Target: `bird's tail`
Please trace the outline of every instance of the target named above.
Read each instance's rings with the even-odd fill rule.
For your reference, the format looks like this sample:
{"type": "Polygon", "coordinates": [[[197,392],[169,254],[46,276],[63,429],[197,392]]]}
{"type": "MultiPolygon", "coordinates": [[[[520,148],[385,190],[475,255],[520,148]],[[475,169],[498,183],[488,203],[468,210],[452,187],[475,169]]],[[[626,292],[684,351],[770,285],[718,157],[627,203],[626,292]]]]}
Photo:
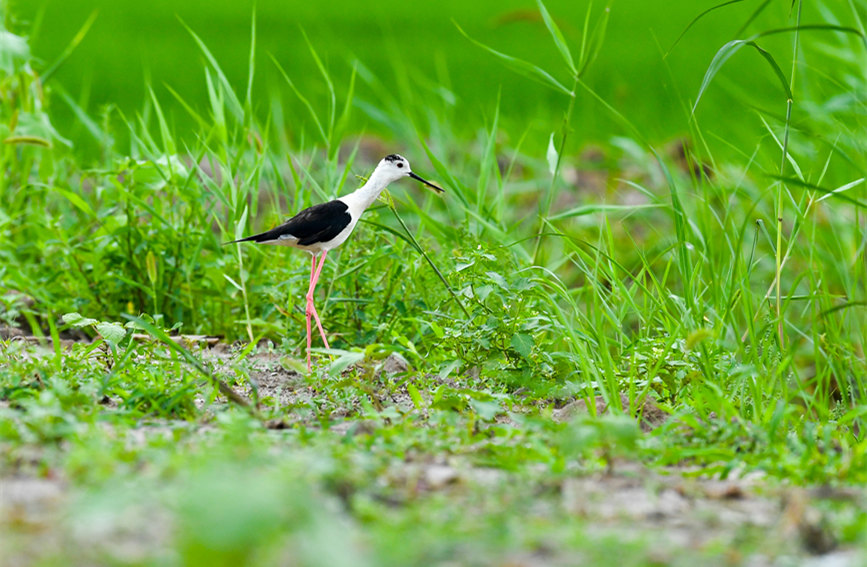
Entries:
{"type": "Polygon", "coordinates": [[[239,239],[222,243],[223,246],[231,244],[252,241],[257,241],[261,237],[261,233],[257,235],[254,235],[239,239]]]}

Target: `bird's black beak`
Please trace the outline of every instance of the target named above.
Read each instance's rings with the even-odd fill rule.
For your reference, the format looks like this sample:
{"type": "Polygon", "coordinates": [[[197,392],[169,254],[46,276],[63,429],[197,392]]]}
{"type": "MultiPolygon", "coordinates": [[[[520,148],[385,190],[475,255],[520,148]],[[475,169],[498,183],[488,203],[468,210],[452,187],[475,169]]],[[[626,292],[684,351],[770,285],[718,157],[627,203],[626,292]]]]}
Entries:
{"type": "Polygon", "coordinates": [[[443,193],[445,190],[436,185],[428,181],[417,175],[413,172],[409,172],[409,176],[414,179],[426,185],[432,189],[439,193],[443,193]]]}

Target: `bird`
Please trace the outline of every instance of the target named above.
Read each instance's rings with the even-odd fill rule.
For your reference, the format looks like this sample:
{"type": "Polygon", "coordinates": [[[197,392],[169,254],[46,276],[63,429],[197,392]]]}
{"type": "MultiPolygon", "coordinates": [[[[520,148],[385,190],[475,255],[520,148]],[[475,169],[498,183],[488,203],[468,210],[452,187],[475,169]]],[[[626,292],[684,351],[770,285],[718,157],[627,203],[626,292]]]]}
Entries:
{"type": "Polygon", "coordinates": [[[363,213],[379,196],[388,185],[406,177],[412,178],[439,193],[443,193],[444,189],[424,179],[412,171],[406,158],[397,154],[390,154],[383,158],[363,185],[351,193],[330,201],[317,204],[302,210],[283,223],[267,231],[224,243],[233,244],[246,242],[293,247],[309,252],[312,257],[310,280],[306,296],[307,367],[309,373],[312,369],[310,352],[312,343],[311,316],[315,321],[325,347],[330,349],[321,321],[314,304],[314,291],[322,270],[328,252],[345,242],[353,231],[363,213]]]}

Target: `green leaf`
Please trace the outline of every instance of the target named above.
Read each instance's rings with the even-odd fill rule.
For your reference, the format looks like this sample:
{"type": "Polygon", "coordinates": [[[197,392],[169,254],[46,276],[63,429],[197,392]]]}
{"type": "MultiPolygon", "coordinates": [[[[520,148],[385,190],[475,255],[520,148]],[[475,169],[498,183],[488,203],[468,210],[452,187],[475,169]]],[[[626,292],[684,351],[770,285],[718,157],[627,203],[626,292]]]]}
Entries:
{"type": "Polygon", "coordinates": [[[213,55],[198,35],[179,17],[178,18],[182,25],[193,38],[202,53],[206,58],[217,75],[220,84],[222,88],[222,93],[228,97],[228,106],[231,111],[239,122],[243,122],[243,109],[240,101],[232,88],[230,81],[229,81],[213,55]]]}
{"type": "Polygon", "coordinates": [[[711,82],[726,62],[738,51],[745,46],[750,46],[756,49],[762,57],[768,61],[784,90],[788,99],[793,99],[793,95],[783,72],[770,53],[769,53],[756,44],[754,40],[734,40],[727,43],[717,51],[706,72],[704,77],[694,104],[693,105],[692,112],[694,113],[705,91],[711,82]]]}
{"type": "Polygon", "coordinates": [[[557,168],[559,157],[554,140],[554,133],[552,132],[550,136],[546,156],[550,174],[555,175],[557,168]]]}
{"type": "Polygon", "coordinates": [[[200,360],[189,350],[185,348],[175,341],[162,329],[142,317],[135,317],[124,313],[124,317],[135,323],[138,328],[143,330],[172,351],[184,359],[187,363],[198,371],[224,395],[233,402],[243,407],[250,407],[250,403],[219,378],[200,360]]]}
{"type": "Polygon", "coordinates": [[[585,205],[573,208],[548,218],[551,221],[574,217],[594,214],[598,213],[619,212],[630,214],[642,209],[661,208],[666,206],[662,204],[621,205],[603,204],[596,204],[592,205],[585,205]]]}
{"type": "Polygon", "coordinates": [[[246,204],[239,220],[235,225],[234,240],[239,240],[243,237],[246,226],[247,219],[248,215],[248,207],[246,204]]]}
{"type": "Polygon", "coordinates": [[[484,421],[491,421],[499,414],[503,413],[503,409],[501,405],[498,401],[490,401],[470,399],[468,403],[478,417],[484,421]]]}
{"type": "Polygon", "coordinates": [[[680,41],[693,26],[706,15],[711,12],[726,6],[744,1],[745,0],[728,0],[728,1],[718,4],[707,9],[691,20],[672,44],[663,57],[667,58],[680,41]]]}
{"type": "Polygon", "coordinates": [[[320,119],[313,106],[291,79],[289,75],[283,68],[277,59],[269,52],[269,56],[288,85],[305,107],[310,115],[324,143],[327,145],[329,141],[328,135],[325,130],[320,119]]]}
{"type": "Polygon", "coordinates": [[[561,31],[549,13],[542,0],[537,0],[537,4],[545,24],[549,31],[556,46],[560,52],[565,62],[573,74],[577,74],[577,69],[575,65],[569,48],[561,31]]]}
{"type": "Polygon", "coordinates": [[[97,215],[87,202],[82,199],[77,193],[57,187],[53,187],[52,190],[66,198],[70,202],[84,214],[88,218],[96,218],[97,215]]]}
{"type": "Polygon", "coordinates": [[[475,44],[498,58],[506,65],[516,72],[524,76],[535,80],[540,83],[569,96],[574,96],[572,92],[547,72],[539,67],[533,64],[498,51],[470,37],[456,22],[455,24],[462,35],[475,44]]]}
{"type": "Polygon", "coordinates": [[[332,355],[338,355],[338,359],[331,363],[327,370],[331,374],[340,374],[350,366],[363,360],[364,358],[364,353],[360,352],[348,351],[336,349],[312,349],[316,352],[320,352],[332,355]]]}
{"type": "Polygon", "coordinates": [[[47,83],[50,79],[72,54],[84,39],[95,21],[98,14],[98,10],[94,10],[55,62],[46,70],[42,73],[41,80],[43,84],[47,83]]]}
{"type": "Polygon", "coordinates": [[[38,136],[30,136],[24,135],[22,136],[9,136],[3,140],[3,144],[14,145],[32,145],[49,148],[51,147],[50,141],[38,136]]]}
{"type": "Polygon", "coordinates": [[[65,323],[74,327],[82,327],[92,325],[98,322],[96,319],[86,318],[76,312],[72,313],[63,314],[62,319],[65,323]]]}
{"type": "Polygon", "coordinates": [[[406,382],[406,388],[415,408],[420,410],[424,408],[424,403],[422,398],[418,390],[415,385],[410,382],[406,382]]]}
{"type": "Polygon", "coordinates": [[[523,358],[529,358],[535,343],[532,337],[528,335],[520,333],[516,333],[511,340],[511,345],[523,358]]]}
{"type": "Polygon", "coordinates": [[[812,24],[768,30],[754,35],[747,39],[730,41],[718,50],[707,70],[692,110],[694,114],[699,101],[710,82],[729,58],[745,45],[753,46],[771,66],[773,71],[780,81],[786,93],[788,99],[793,99],[793,95],[784,74],[772,56],[766,51],[757,45],[754,41],[760,38],[775,35],[806,31],[828,31],[846,33],[857,36],[867,49],[867,36],[859,30],[851,27],[825,24],[812,24]]]}
{"type": "Polygon", "coordinates": [[[96,329],[107,342],[117,345],[125,336],[126,332],[123,326],[117,323],[105,322],[96,323],[96,329]]]}
{"type": "Polygon", "coordinates": [[[436,322],[430,321],[428,323],[435,336],[439,339],[442,339],[444,336],[444,331],[441,326],[439,326],[436,322]]]}
{"type": "Polygon", "coordinates": [[[485,273],[491,281],[501,288],[505,290],[509,289],[508,285],[504,277],[500,273],[489,271],[485,273]]]}
{"type": "Polygon", "coordinates": [[[242,292],[244,292],[244,290],[242,286],[236,282],[229,276],[227,274],[223,274],[223,277],[233,286],[237,289],[242,292]]]}
{"type": "Polygon", "coordinates": [[[149,250],[146,256],[146,270],[148,278],[152,285],[156,283],[158,275],[156,258],[152,250],[149,250]]]}
{"type": "Polygon", "coordinates": [[[848,196],[844,192],[864,182],[865,178],[860,178],[835,189],[830,189],[814,184],[805,181],[795,177],[789,177],[774,175],[769,176],[780,181],[788,185],[793,185],[823,193],[825,195],[817,200],[823,200],[830,197],[841,200],[862,209],[867,209],[867,203],[848,196]]]}
{"type": "Polygon", "coordinates": [[[254,3],[251,21],[251,35],[250,50],[248,60],[248,70],[247,85],[244,108],[249,111],[251,107],[253,83],[254,78],[255,66],[256,42],[257,35],[256,32],[256,6],[254,3]]]}
{"type": "Polygon", "coordinates": [[[610,4],[604,8],[602,14],[597,21],[588,37],[587,33],[589,29],[592,6],[592,1],[588,6],[585,21],[580,53],[580,66],[577,77],[583,77],[588,68],[597,58],[602,48],[606,34],[611,11],[610,4]]]}

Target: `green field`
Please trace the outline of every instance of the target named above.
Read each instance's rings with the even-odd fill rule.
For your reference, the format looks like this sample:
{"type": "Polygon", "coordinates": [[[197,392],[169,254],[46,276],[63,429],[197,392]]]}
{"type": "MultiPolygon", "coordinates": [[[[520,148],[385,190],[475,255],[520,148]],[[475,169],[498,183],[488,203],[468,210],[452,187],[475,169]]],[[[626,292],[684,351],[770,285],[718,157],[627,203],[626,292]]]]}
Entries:
{"type": "MultiPolygon", "coordinates": [[[[542,145],[562,114],[564,101],[557,93],[505,70],[461,35],[457,26],[500,51],[535,62],[565,82],[569,77],[533,3],[511,0],[494,4],[455,1],[362,6],[342,0],[329,5],[330,14],[303,2],[268,0],[216,4],[200,0],[147,2],[37,0],[17,3],[14,14],[32,37],[34,55],[47,64],[54,61],[92,14],[96,19],[78,49],[57,72],[57,82],[91,113],[110,106],[129,116],[141,111],[152,87],[178,123],[177,136],[189,137],[190,120],[166,89],[170,87],[193,105],[205,102],[204,57],[182,24],[195,30],[215,56],[233,87],[242,92],[246,87],[252,13],[257,15],[257,51],[253,104],[258,119],[267,119],[273,99],[279,99],[295,142],[311,127],[306,111],[275,68],[273,55],[318,111],[325,112],[329,94],[305,41],[305,33],[328,70],[338,94],[345,93],[353,65],[372,74],[389,96],[359,75],[354,102],[403,113],[421,128],[432,111],[447,119],[461,139],[471,137],[491,122],[499,95],[502,130],[517,137],[529,128],[529,144],[542,145]]],[[[663,10],[648,1],[628,0],[611,7],[603,48],[585,74],[587,82],[607,101],[621,109],[646,137],[663,142],[688,132],[686,107],[694,100],[705,71],[716,50],[735,35],[757,7],[746,1],[697,22],[676,47],[674,42],[692,19],[715,2],[671,2],[663,10]]],[[[742,93],[749,92],[751,102],[770,112],[785,105],[785,95],[755,53],[737,57],[737,65],[723,70],[718,87],[709,92],[700,116],[705,127],[722,136],[761,136],[761,122],[743,106],[742,93]],[[726,112],[737,109],[744,116],[736,121],[723,119],[726,112]]],[[[606,140],[626,132],[591,97],[578,96],[574,112],[575,144],[606,140]]],[[[580,45],[588,3],[558,1],[549,6],[571,44],[580,45]]],[[[394,129],[362,106],[351,117],[352,130],[368,129],[388,138],[394,129]]],[[[753,24],[757,29],[770,28],[786,20],[786,5],[767,6],[753,24]]],[[[790,56],[787,38],[767,38],[783,65],[790,56]]],[[[590,17],[597,18],[607,6],[597,1],[590,17]]],[[[805,19],[816,20],[815,7],[806,5],[805,19]]],[[[56,111],[65,117],[69,112],[58,100],[56,111]]]]}
{"type": "Polygon", "coordinates": [[[0,561],[3,565],[740,565],[863,564],[867,553],[865,405],[867,94],[867,4],[863,2],[552,2],[388,4],[251,2],[98,2],[38,0],[3,4],[0,43],[0,561]],[[315,299],[332,348],[314,340],[314,371],[306,372],[304,296],[310,257],[290,249],[222,243],[274,226],[299,209],[355,190],[389,152],[405,155],[416,172],[447,189],[442,198],[402,180],[369,209],[349,241],[329,255],[315,299]]]}

